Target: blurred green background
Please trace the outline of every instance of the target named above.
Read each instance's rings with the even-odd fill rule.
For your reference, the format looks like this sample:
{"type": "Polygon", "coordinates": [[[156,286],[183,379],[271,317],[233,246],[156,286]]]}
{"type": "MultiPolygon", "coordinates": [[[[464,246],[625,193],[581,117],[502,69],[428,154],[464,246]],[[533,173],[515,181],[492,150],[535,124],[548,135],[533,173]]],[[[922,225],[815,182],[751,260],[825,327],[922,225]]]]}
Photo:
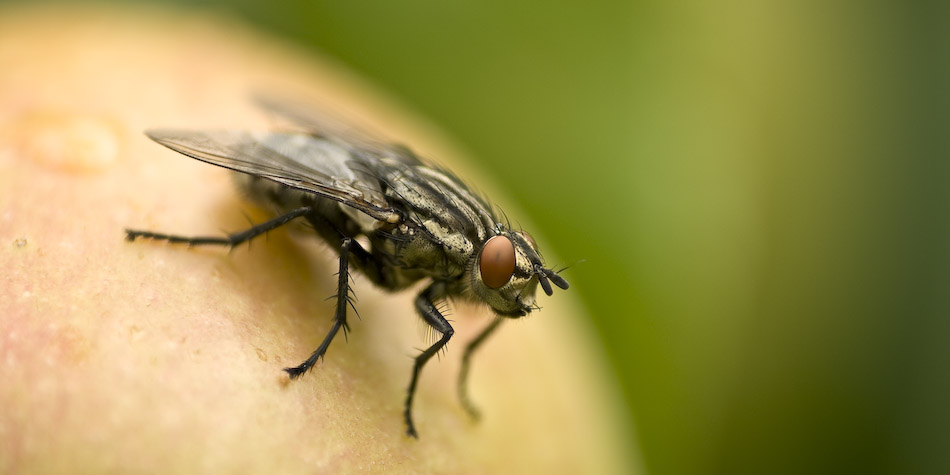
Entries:
{"type": "Polygon", "coordinates": [[[567,262],[587,259],[567,272],[573,291],[585,300],[628,403],[630,420],[650,474],[757,473],[950,473],[950,172],[949,13],[943,4],[855,1],[676,2],[650,1],[399,1],[207,0],[188,4],[232,14],[339,59],[421,111],[468,147],[528,213],[552,253],[567,262]]]}

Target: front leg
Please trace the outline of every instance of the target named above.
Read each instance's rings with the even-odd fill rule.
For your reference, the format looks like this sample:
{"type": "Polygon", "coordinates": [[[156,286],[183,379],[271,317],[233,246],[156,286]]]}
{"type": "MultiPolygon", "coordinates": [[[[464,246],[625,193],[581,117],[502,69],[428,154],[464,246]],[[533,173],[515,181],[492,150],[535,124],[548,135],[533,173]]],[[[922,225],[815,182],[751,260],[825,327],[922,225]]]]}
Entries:
{"type": "Polygon", "coordinates": [[[411,412],[413,400],[419,374],[422,368],[429,359],[445,346],[454,333],[454,329],[435,307],[433,301],[443,297],[445,293],[444,283],[436,282],[429,286],[416,298],[415,305],[420,314],[429,325],[442,334],[441,339],[417,356],[415,360],[412,376],[405,405],[404,416],[407,427],[407,434],[412,437],[419,438],[414,426],[411,412]]]}

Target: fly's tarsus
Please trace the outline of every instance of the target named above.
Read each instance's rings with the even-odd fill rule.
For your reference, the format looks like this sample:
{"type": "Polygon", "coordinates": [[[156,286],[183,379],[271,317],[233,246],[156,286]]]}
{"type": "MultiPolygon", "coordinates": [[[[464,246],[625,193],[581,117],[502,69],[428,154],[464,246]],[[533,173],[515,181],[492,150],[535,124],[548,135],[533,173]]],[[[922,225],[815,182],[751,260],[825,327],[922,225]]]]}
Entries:
{"type": "Polygon", "coordinates": [[[233,246],[232,240],[227,237],[190,237],[140,230],[136,230],[126,229],[126,241],[133,241],[138,238],[165,241],[174,244],[187,244],[188,246],[207,245],[214,245],[233,246]]]}
{"type": "Polygon", "coordinates": [[[190,246],[203,245],[221,245],[233,247],[250,240],[269,231],[284,225],[296,218],[308,214],[313,210],[309,207],[301,207],[240,232],[231,234],[226,237],[190,237],[166,234],[148,231],[126,229],[126,240],[133,241],[137,238],[143,238],[166,241],[175,244],[186,244],[190,246]]]}

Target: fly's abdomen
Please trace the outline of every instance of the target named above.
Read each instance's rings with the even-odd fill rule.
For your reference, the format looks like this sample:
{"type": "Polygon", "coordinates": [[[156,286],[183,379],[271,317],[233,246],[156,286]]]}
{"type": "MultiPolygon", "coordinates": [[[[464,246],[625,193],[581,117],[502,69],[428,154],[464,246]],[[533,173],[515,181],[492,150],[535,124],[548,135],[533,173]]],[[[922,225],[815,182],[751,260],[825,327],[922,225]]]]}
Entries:
{"type": "Polygon", "coordinates": [[[262,207],[274,214],[281,214],[298,207],[311,205],[316,195],[291,188],[287,186],[257,176],[234,172],[232,177],[236,186],[246,198],[257,205],[262,207]]]}

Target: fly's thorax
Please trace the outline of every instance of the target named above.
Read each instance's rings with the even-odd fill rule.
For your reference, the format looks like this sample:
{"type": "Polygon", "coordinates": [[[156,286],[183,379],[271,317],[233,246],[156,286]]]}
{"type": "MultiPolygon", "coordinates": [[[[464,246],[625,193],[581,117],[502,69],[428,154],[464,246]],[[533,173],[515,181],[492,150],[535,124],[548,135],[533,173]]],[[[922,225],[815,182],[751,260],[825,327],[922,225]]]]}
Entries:
{"type": "Polygon", "coordinates": [[[502,231],[487,239],[473,255],[467,270],[466,279],[470,286],[471,296],[476,300],[486,303],[499,315],[510,317],[520,317],[530,312],[535,307],[535,295],[538,284],[535,268],[541,264],[541,260],[533,241],[525,232],[502,231]]]}
{"type": "Polygon", "coordinates": [[[433,238],[445,246],[448,253],[463,257],[463,262],[468,260],[478,243],[488,238],[495,219],[489,206],[454,177],[446,172],[422,165],[411,166],[392,162],[384,159],[383,163],[391,165],[386,171],[386,195],[393,206],[402,209],[407,220],[415,225],[424,229],[433,238]]]}
{"type": "Polygon", "coordinates": [[[472,251],[472,244],[462,236],[436,226],[415,226],[404,223],[376,235],[376,242],[381,252],[388,256],[388,260],[403,269],[413,270],[413,275],[421,273],[438,280],[447,281],[457,279],[463,274],[472,251]]]}
{"type": "Polygon", "coordinates": [[[437,221],[432,219],[427,219],[422,222],[423,227],[426,231],[424,235],[431,238],[434,242],[438,244],[448,261],[456,264],[462,267],[468,261],[474,250],[474,245],[463,233],[446,227],[437,221]]]}

